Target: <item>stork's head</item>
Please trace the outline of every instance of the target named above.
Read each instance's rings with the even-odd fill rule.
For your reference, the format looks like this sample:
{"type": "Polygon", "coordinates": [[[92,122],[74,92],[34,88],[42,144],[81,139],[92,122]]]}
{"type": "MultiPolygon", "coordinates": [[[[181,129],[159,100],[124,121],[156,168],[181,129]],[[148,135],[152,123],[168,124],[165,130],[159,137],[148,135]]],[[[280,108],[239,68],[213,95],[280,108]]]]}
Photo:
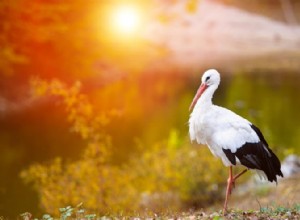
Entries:
{"type": "Polygon", "coordinates": [[[202,79],[202,83],[201,85],[205,84],[207,87],[213,85],[214,85],[218,86],[220,82],[220,75],[218,71],[214,69],[210,69],[208,70],[203,74],[202,79]]]}
{"type": "Polygon", "coordinates": [[[217,88],[220,82],[220,75],[218,71],[214,69],[209,69],[203,74],[202,78],[202,82],[191,104],[189,110],[191,111],[194,107],[196,104],[198,100],[207,88],[212,87],[214,88],[214,90],[217,88]]]}

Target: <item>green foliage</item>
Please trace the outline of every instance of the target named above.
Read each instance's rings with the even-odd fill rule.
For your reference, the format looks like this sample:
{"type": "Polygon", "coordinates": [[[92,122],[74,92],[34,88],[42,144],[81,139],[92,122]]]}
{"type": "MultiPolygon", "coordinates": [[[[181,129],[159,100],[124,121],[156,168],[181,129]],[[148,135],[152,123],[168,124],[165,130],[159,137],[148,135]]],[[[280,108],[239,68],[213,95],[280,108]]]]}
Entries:
{"type": "Polygon", "coordinates": [[[296,212],[300,213],[300,202],[299,204],[295,204],[294,209],[295,207],[296,212]]]}
{"type": "Polygon", "coordinates": [[[272,218],[277,219],[299,219],[300,212],[299,208],[299,204],[295,204],[294,206],[290,207],[277,206],[265,207],[261,207],[260,209],[260,213],[267,215],[272,218]]]}
{"type": "Polygon", "coordinates": [[[222,220],[224,219],[220,216],[215,216],[214,215],[213,220],[222,220]]]}

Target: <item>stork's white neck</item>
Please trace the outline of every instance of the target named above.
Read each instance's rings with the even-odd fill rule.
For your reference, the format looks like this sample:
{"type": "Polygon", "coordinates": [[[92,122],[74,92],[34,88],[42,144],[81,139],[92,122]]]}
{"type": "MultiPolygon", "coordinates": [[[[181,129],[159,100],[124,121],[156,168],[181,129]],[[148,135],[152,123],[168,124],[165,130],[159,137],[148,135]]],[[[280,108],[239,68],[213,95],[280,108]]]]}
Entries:
{"type": "Polygon", "coordinates": [[[194,111],[205,111],[211,107],[213,105],[212,100],[214,93],[218,87],[218,85],[211,85],[206,89],[198,100],[195,106],[194,111]]]}

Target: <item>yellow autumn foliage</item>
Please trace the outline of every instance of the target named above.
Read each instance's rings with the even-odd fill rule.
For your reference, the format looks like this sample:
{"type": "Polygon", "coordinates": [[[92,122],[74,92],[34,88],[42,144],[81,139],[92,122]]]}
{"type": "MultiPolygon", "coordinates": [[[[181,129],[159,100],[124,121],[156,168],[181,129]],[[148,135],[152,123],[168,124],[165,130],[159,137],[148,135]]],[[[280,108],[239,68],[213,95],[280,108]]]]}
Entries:
{"type": "Polygon", "coordinates": [[[82,203],[87,210],[103,213],[130,212],[142,210],[162,211],[166,209],[171,210],[177,210],[186,207],[203,207],[219,199],[222,195],[226,170],[218,159],[213,158],[207,148],[201,147],[192,147],[187,140],[186,134],[182,135],[176,130],[170,128],[169,137],[150,146],[139,141],[139,150],[136,154],[129,154],[127,163],[117,164],[113,162],[111,153],[112,145],[111,138],[100,129],[110,121],[107,114],[95,110],[88,100],[80,91],[80,86],[76,84],[69,88],[57,81],[48,82],[35,80],[34,87],[39,92],[39,85],[47,95],[53,95],[61,99],[66,108],[72,130],[87,140],[87,146],[78,160],[66,162],[59,157],[45,164],[36,164],[32,165],[21,173],[21,177],[26,183],[31,183],[39,195],[41,208],[46,212],[56,215],[59,207],[73,206],[82,203]]]}
{"type": "Polygon", "coordinates": [[[22,172],[21,176],[25,181],[34,183],[34,186],[39,195],[41,208],[49,213],[57,214],[57,207],[64,207],[68,205],[75,206],[80,203],[83,202],[86,209],[102,213],[129,212],[140,210],[162,211],[167,209],[170,210],[177,210],[186,207],[203,207],[214,202],[223,196],[219,193],[223,190],[225,175],[225,170],[218,160],[212,158],[209,151],[205,148],[193,148],[187,144],[182,146],[172,145],[168,145],[168,140],[157,144],[147,149],[140,155],[132,158],[126,165],[120,166],[113,165],[110,161],[108,150],[109,146],[97,143],[90,144],[80,159],[71,163],[67,163],[58,158],[45,165],[37,164],[22,172]]]}

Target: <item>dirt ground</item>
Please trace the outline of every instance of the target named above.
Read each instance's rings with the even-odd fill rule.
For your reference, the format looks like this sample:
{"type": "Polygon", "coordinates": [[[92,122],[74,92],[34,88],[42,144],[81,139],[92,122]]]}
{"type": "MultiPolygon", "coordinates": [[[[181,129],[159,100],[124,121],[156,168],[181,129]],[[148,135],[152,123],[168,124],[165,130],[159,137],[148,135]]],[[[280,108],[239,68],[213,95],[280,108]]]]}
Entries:
{"type": "MultiPolygon", "coordinates": [[[[235,188],[231,197],[230,197],[228,206],[229,208],[245,210],[260,210],[261,208],[276,207],[284,207],[288,208],[292,207],[296,204],[300,204],[300,174],[292,177],[280,179],[277,185],[274,183],[265,182],[263,183],[252,180],[247,183],[239,185],[235,188]]],[[[223,204],[222,203],[214,205],[214,208],[222,208],[223,204]]]]}

